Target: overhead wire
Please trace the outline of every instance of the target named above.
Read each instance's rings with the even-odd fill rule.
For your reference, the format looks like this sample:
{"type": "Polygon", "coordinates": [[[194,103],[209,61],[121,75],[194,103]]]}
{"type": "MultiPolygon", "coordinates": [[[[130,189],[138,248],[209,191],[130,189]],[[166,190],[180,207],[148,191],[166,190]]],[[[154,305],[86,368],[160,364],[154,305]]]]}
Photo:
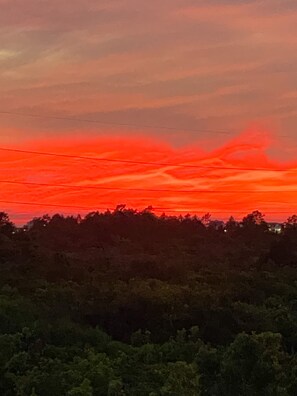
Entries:
{"type": "Polygon", "coordinates": [[[20,149],[17,149],[5,147],[0,147],[0,151],[12,152],[19,153],[56,157],[75,159],[104,162],[117,163],[122,163],[138,165],[146,165],[161,166],[179,168],[198,169],[221,170],[230,170],[234,171],[238,170],[243,171],[256,171],[279,172],[288,172],[297,171],[297,169],[270,168],[260,167],[236,167],[224,166],[202,165],[194,165],[181,163],[179,164],[167,162],[159,162],[143,161],[123,159],[106,158],[85,156],[69,154],[54,153],[20,149]]]}
{"type": "MultiPolygon", "coordinates": [[[[80,118],[68,116],[63,116],[48,114],[26,113],[15,111],[10,111],[0,110],[0,115],[23,117],[33,118],[48,119],[60,121],[64,121],[95,124],[110,126],[126,127],[147,129],[164,130],[184,132],[207,133],[212,134],[233,135],[237,132],[242,132],[242,130],[233,128],[223,129],[196,128],[180,127],[175,127],[163,125],[154,125],[125,122],[108,121],[97,119],[84,118],[80,118]]],[[[290,135],[283,134],[279,134],[278,137],[290,138],[290,135]]]]}
{"type": "Polygon", "coordinates": [[[22,181],[0,180],[0,183],[4,184],[23,185],[33,186],[48,187],[68,188],[73,189],[79,190],[88,189],[103,190],[112,191],[116,190],[123,191],[130,191],[153,192],[162,192],[185,193],[203,193],[220,194],[249,193],[255,193],[259,194],[266,193],[297,193],[297,190],[279,190],[239,190],[241,189],[233,190],[225,190],[203,189],[163,189],[141,188],[129,188],[112,186],[92,185],[76,185],[70,184],[48,183],[32,182],[22,181]]]}
{"type": "Polygon", "coordinates": [[[183,131],[203,133],[209,133],[230,135],[238,131],[237,130],[225,129],[200,129],[190,128],[176,127],[152,125],[139,124],[133,123],[115,122],[111,122],[102,120],[71,117],[65,116],[60,116],[40,114],[28,113],[24,113],[9,111],[0,111],[0,115],[10,115],[14,116],[35,118],[48,119],[63,121],[67,121],[85,123],[98,124],[110,126],[130,127],[134,128],[153,129],[164,130],[183,131]]]}
{"type": "MultiPolygon", "coordinates": [[[[240,167],[187,164],[184,163],[176,164],[177,163],[163,162],[139,161],[133,160],[96,157],[77,155],[46,152],[10,148],[6,147],[0,147],[1,151],[20,153],[26,154],[59,157],[74,159],[115,163],[122,163],[139,165],[165,166],[179,168],[215,170],[246,171],[288,172],[296,171],[297,169],[270,168],[260,167],[240,167]]],[[[165,189],[127,188],[121,187],[91,186],[72,185],[66,184],[43,183],[25,182],[16,181],[0,180],[0,183],[4,183],[54,187],[80,189],[116,190],[131,191],[164,192],[187,193],[212,193],[216,194],[235,193],[255,193],[259,194],[269,192],[278,192],[295,193],[297,190],[229,190],[181,189],[177,190],[165,189]]],[[[0,114],[13,115],[28,117],[47,118],[61,120],[96,123],[105,125],[128,126],[159,129],[178,130],[187,130],[193,132],[219,133],[228,134],[234,133],[229,130],[215,130],[187,129],[162,126],[144,125],[140,125],[129,123],[114,123],[97,120],[83,119],[47,115],[29,114],[5,111],[0,111],[0,114]]],[[[26,202],[4,201],[0,201],[2,203],[34,205],[64,208],[73,208],[87,210],[91,210],[91,207],[48,204],[26,202]]],[[[172,213],[181,213],[181,210],[171,210],[168,208],[159,208],[154,211],[165,210],[172,213]]],[[[284,212],[281,211],[274,212],[269,211],[269,213],[292,213],[288,211],[284,212]]],[[[211,212],[223,214],[224,212],[221,211],[217,212],[211,212]]],[[[241,211],[237,213],[245,213],[245,211],[241,211]]]]}
{"type": "MultiPolygon", "coordinates": [[[[47,207],[63,208],[86,210],[95,211],[102,210],[109,211],[109,208],[97,207],[96,205],[92,206],[69,205],[57,204],[44,203],[36,202],[20,201],[0,200],[0,203],[8,204],[13,205],[25,205],[47,207]]],[[[184,213],[190,214],[191,213],[199,213],[204,214],[208,212],[211,214],[242,214],[247,213],[253,211],[253,209],[249,209],[238,211],[225,211],[227,210],[221,211],[216,210],[214,211],[208,210],[186,209],[179,209],[181,210],[176,209],[147,207],[142,210],[143,211],[149,208],[154,212],[160,212],[164,213],[166,212],[171,213],[175,213],[179,214],[184,213]]],[[[269,214],[290,214],[294,213],[294,211],[269,211],[269,214]]]]}

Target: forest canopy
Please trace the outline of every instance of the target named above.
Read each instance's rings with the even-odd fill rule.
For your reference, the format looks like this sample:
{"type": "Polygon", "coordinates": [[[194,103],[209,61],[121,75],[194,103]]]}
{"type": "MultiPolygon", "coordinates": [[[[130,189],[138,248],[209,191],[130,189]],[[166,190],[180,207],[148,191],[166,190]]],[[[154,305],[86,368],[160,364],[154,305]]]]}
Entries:
{"type": "Polygon", "coordinates": [[[195,216],[156,216],[150,208],[140,212],[120,206],[116,210],[104,213],[94,212],[83,217],[57,215],[37,217],[23,227],[16,227],[5,212],[0,212],[0,394],[4,396],[24,395],[53,396],[105,395],[158,396],[200,396],[292,396],[297,394],[297,219],[293,214],[282,226],[280,233],[275,231],[260,212],[256,211],[236,222],[232,217],[225,223],[214,221],[207,215],[200,219],[195,216]]]}

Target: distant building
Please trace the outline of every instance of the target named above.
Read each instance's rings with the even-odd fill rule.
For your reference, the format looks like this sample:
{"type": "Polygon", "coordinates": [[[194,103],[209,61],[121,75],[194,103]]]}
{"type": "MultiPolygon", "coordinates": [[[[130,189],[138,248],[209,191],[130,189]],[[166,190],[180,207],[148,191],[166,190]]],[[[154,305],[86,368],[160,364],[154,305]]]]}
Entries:
{"type": "Polygon", "coordinates": [[[283,229],[283,225],[280,223],[268,223],[268,225],[269,231],[279,234],[281,233],[283,229]]]}

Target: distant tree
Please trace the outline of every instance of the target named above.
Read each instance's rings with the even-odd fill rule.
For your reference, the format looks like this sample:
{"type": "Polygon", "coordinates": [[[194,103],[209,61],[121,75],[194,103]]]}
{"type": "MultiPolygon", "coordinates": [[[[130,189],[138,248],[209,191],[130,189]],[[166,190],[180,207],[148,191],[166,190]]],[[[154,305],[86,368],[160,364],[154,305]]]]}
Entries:
{"type": "Polygon", "coordinates": [[[73,388],[69,391],[68,390],[67,396],[93,396],[93,389],[91,385],[91,383],[88,379],[84,379],[82,383],[78,386],[73,388]]]}
{"type": "Polygon", "coordinates": [[[264,219],[265,215],[263,215],[260,211],[256,210],[244,217],[242,221],[242,225],[246,227],[247,226],[262,226],[267,227],[267,224],[264,219]]]}
{"type": "Polygon", "coordinates": [[[149,205],[149,206],[145,208],[142,212],[143,214],[147,214],[147,213],[151,214],[153,211],[153,206],[149,205]]]}
{"type": "Polygon", "coordinates": [[[221,358],[220,354],[217,349],[210,347],[211,346],[202,345],[197,354],[195,360],[197,364],[200,375],[201,393],[202,396],[219,396],[219,386],[220,370],[221,358]]]}
{"type": "Polygon", "coordinates": [[[122,212],[126,210],[126,204],[121,204],[117,205],[114,211],[115,213],[120,212],[122,212]]]}
{"type": "Polygon", "coordinates": [[[232,234],[232,233],[236,232],[239,226],[238,222],[235,220],[233,216],[232,215],[226,223],[225,228],[225,229],[227,232],[232,234]]]}
{"type": "Polygon", "coordinates": [[[285,228],[290,229],[297,229],[297,215],[293,215],[289,217],[285,223],[285,228]]]}
{"type": "Polygon", "coordinates": [[[141,346],[150,343],[151,333],[148,331],[143,332],[140,328],[138,331],[134,332],[131,336],[131,344],[134,346],[141,346]]]}
{"type": "Polygon", "coordinates": [[[202,216],[201,221],[202,224],[207,227],[209,226],[211,219],[211,215],[210,213],[206,213],[206,214],[202,216]]]}
{"type": "Polygon", "coordinates": [[[47,214],[40,217],[36,217],[32,219],[34,220],[29,221],[25,227],[24,228],[32,233],[40,233],[41,231],[45,231],[42,229],[45,228],[49,223],[51,219],[51,217],[47,214]]]}
{"type": "Polygon", "coordinates": [[[269,230],[268,225],[264,219],[264,215],[260,211],[256,210],[244,217],[241,223],[240,233],[243,237],[245,239],[245,243],[250,247],[254,246],[258,248],[265,246],[267,244],[268,230],[269,230]]]}
{"type": "Polygon", "coordinates": [[[16,229],[14,225],[10,220],[8,214],[4,212],[0,212],[0,233],[1,233],[7,236],[11,236],[15,231],[16,229]]]}
{"type": "Polygon", "coordinates": [[[273,260],[273,262],[279,266],[297,266],[297,253],[294,241],[286,234],[281,237],[281,239],[272,242],[269,250],[268,257],[269,259],[273,260]]]}
{"type": "Polygon", "coordinates": [[[166,380],[164,385],[161,390],[161,396],[173,396],[177,395],[182,396],[200,396],[201,394],[199,387],[199,377],[197,369],[194,364],[188,364],[184,362],[178,362],[174,363],[170,363],[168,366],[168,372],[166,380]]]}
{"type": "Polygon", "coordinates": [[[228,347],[223,360],[221,370],[223,394],[230,396],[251,396],[255,395],[268,396],[281,396],[286,395],[283,388],[286,384],[286,377],[282,366],[286,358],[285,354],[282,350],[281,344],[282,340],[280,334],[267,333],[263,333],[258,335],[254,334],[250,335],[244,334],[239,334],[233,343],[228,347]]]}

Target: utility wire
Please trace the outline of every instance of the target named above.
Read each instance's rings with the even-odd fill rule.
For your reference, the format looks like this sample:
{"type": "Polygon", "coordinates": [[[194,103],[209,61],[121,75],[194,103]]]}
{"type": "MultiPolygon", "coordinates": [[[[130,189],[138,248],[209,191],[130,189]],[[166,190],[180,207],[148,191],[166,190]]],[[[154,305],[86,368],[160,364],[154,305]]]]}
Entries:
{"type": "MultiPolygon", "coordinates": [[[[71,205],[53,204],[42,203],[30,202],[18,201],[0,200],[0,203],[16,205],[23,205],[36,206],[49,207],[62,208],[77,209],[95,211],[99,210],[103,210],[108,211],[108,208],[96,207],[97,206],[91,207],[71,205]]],[[[169,213],[199,213],[204,214],[208,212],[211,214],[242,214],[247,213],[253,211],[252,209],[237,211],[220,211],[216,210],[216,211],[207,210],[201,211],[203,210],[187,209],[175,210],[167,208],[152,208],[152,211],[156,212],[160,212],[164,213],[165,211],[169,213]]],[[[292,211],[269,211],[269,214],[290,214],[295,213],[292,211]]]]}
{"type": "MultiPolygon", "coordinates": [[[[40,203],[32,202],[14,201],[0,200],[0,203],[6,204],[21,205],[40,206],[46,207],[65,208],[73,209],[90,210],[94,211],[95,209],[95,207],[88,207],[76,205],[72,205],[54,204],[40,203]]],[[[96,210],[107,210],[106,208],[98,207],[96,207],[96,210]]]]}
{"type": "Polygon", "coordinates": [[[113,122],[104,121],[100,120],[96,120],[81,118],[62,116],[46,115],[27,113],[22,113],[10,111],[0,111],[0,114],[5,115],[10,115],[14,116],[36,118],[47,119],[76,122],[98,124],[112,126],[131,127],[135,128],[154,129],[164,130],[183,131],[203,133],[223,134],[227,135],[231,135],[234,133],[239,132],[239,130],[223,129],[214,129],[216,130],[208,129],[198,129],[171,127],[167,126],[147,125],[131,123],[113,122]]]}
{"type": "Polygon", "coordinates": [[[139,188],[111,187],[92,185],[81,185],[65,184],[47,183],[43,183],[20,181],[0,180],[0,183],[6,184],[21,185],[35,186],[46,187],[50,187],[67,188],[79,190],[89,189],[102,190],[115,191],[113,190],[126,191],[154,192],[191,193],[205,193],[218,194],[247,193],[254,193],[258,194],[267,193],[297,193],[297,190],[222,190],[192,189],[161,189],[139,188]]]}
{"type": "MultiPolygon", "coordinates": [[[[35,118],[56,120],[74,122],[96,124],[111,126],[127,127],[148,129],[165,130],[169,130],[183,132],[187,132],[206,133],[213,134],[234,135],[234,133],[242,132],[242,130],[229,128],[227,129],[218,129],[196,128],[173,127],[162,125],[154,125],[131,123],[119,122],[105,121],[97,119],[79,118],[68,116],[58,116],[47,114],[25,113],[18,112],[12,111],[0,111],[0,115],[35,118]]],[[[292,136],[284,134],[279,135],[279,137],[290,138],[292,136]]]]}
{"type": "Polygon", "coordinates": [[[0,147],[1,151],[21,153],[27,154],[48,156],[66,158],[96,161],[105,162],[117,163],[121,163],[141,165],[167,166],[177,168],[202,169],[216,170],[230,170],[234,171],[238,170],[245,171],[256,171],[279,172],[289,172],[296,171],[297,169],[293,169],[269,168],[262,168],[238,167],[222,166],[200,165],[178,164],[169,163],[165,162],[158,162],[140,161],[119,159],[101,158],[85,156],[66,154],[62,154],[36,151],[17,149],[8,148],[4,147],[0,147]]]}

